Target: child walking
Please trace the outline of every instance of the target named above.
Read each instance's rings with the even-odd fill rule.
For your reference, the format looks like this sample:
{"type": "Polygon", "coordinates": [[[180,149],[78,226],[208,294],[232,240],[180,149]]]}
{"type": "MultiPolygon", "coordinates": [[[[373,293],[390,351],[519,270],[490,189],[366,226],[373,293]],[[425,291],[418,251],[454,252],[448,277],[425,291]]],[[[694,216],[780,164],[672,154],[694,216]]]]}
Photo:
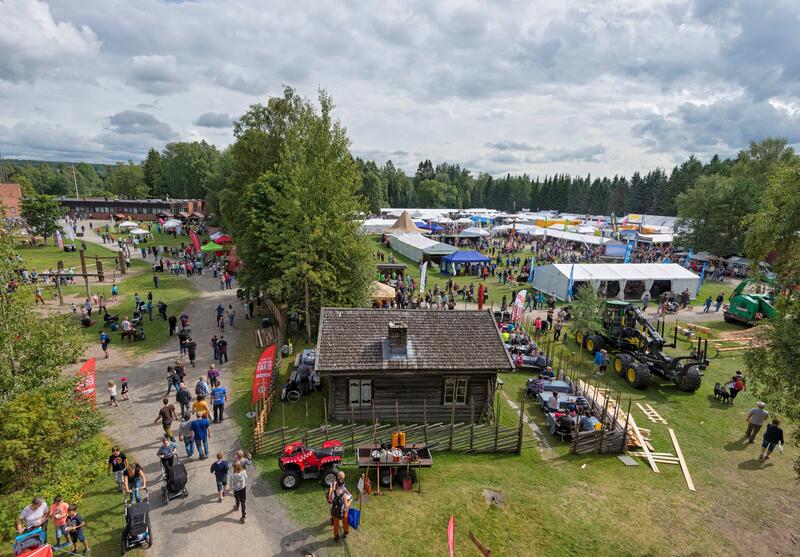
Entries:
{"type": "Polygon", "coordinates": [[[111,407],[118,407],[117,398],[117,388],[115,382],[112,380],[108,380],[108,393],[110,398],[109,405],[111,407]]]}
{"type": "Polygon", "coordinates": [[[121,392],[122,400],[129,400],[128,389],[128,385],[127,378],[122,376],[121,381],[121,392]]]}

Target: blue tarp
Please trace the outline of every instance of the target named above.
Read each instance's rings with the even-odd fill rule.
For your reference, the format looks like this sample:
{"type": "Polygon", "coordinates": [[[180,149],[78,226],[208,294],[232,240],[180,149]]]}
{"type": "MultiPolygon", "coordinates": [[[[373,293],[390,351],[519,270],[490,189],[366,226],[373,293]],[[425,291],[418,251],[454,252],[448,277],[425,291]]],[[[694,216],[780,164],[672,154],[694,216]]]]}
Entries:
{"type": "Polygon", "coordinates": [[[458,265],[470,263],[475,264],[490,262],[490,258],[474,250],[461,250],[453,253],[442,258],[442,262],[441,267],[443,272],[450,269],[452,265],[458,265]]]}
{"type": "Polygon", "coordinates": [[[423,221],[415,221],[414,223],[418,228],[431,231],[432,232],[437,232],[443,230],[445,228],[435,223],[427,223],[423,221]]]}
{"type": "Polygon", "coordinates": [[[493,218],[476,215],[474,215],[468,218],[474,222],[479,222],[483,224],[487,224],[493,222],[493,218]]]}

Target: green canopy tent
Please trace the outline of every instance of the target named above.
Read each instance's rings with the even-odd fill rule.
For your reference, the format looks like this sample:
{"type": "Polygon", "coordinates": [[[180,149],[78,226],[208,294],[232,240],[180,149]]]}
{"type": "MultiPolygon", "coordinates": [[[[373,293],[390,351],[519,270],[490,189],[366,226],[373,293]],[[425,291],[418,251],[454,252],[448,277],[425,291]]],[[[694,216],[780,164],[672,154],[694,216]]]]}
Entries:
{"type": "Polygon", "coordinates": [[[211,241],[205,245],[200,248],[203,253],[215,252],[223,252],[227,249],[225,247],[213,241],[211,241]]]}

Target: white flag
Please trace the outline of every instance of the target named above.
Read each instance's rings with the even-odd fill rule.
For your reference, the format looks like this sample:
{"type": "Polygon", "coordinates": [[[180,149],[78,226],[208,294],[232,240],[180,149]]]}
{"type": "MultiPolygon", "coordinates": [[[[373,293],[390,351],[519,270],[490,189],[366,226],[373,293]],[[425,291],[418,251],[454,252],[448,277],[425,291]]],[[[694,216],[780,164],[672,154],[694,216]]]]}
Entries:
{"type": "Polygon", "coordinates": [[[420,291],[421,295],[425,292],[426,278],[426,274],[428,263],[428,261],[426,261],[422,264],[421,268],[420,291]]]}

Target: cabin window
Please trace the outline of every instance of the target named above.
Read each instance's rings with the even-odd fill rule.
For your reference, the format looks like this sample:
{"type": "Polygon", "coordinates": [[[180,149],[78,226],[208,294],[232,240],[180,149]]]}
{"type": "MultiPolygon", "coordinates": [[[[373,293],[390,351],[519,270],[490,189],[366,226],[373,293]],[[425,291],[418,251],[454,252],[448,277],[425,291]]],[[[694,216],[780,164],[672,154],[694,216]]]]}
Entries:
{"type": "Polygon", "coordinates": [[[444,393],[444,405],[461,404],[465,404],[467,399],[468,378],[458,377],[448,378],[445,380],[444,393]]]}
{"type": "Polygon", "coordinates": [[[372,402],[372,380],[349,379],[349,394],[350,406],[354,407],[365,406],[369,406],[372,402]]]}

